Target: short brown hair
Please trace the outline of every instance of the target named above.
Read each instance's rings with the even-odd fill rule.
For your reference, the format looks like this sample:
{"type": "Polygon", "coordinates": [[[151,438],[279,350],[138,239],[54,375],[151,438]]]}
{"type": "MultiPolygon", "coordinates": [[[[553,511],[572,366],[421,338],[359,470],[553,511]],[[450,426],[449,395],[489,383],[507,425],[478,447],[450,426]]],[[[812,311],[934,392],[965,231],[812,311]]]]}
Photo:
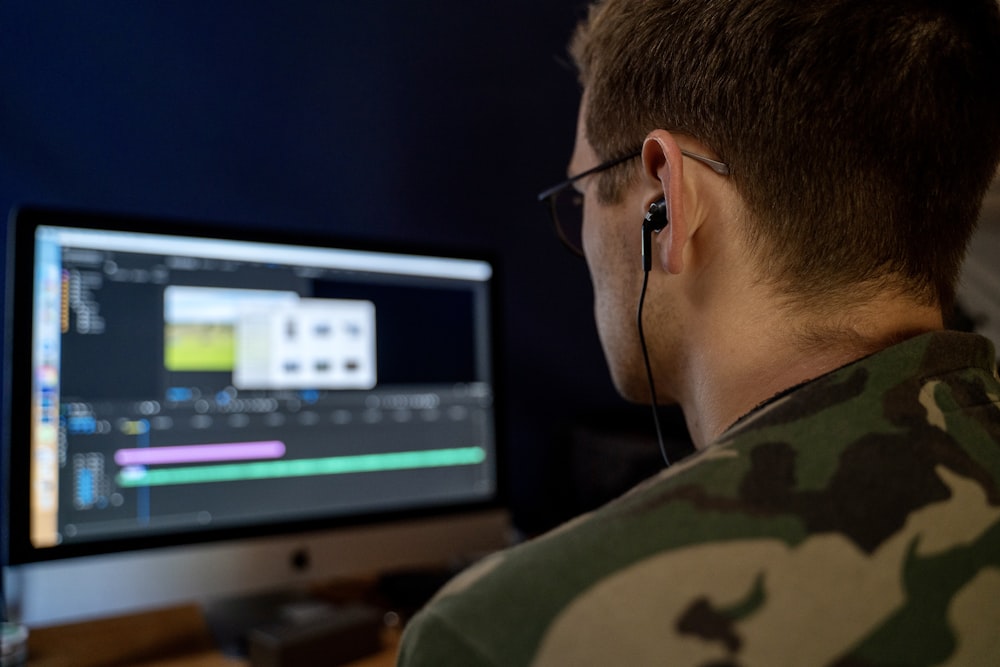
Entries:
{"type": "MultiPolygon", "coordinates": [[[[1000,14],[996,0],[608,0],[596,3],[572,40],[571,51],[588,95],[586,136],[602,160],[634,151],[649,131],[660,128],[692,136],[710,147],[731,169],[731,179],[747,204],[746,238],[769,279],[801,299],[853,293],[857,286],[902,279],[904,287],[925,303],[950,307],[962,259],[1000,155],[1000,14]]],[[[618,198],[622,175],[610,173],[600,187],[604,199],[618,198]]]]}

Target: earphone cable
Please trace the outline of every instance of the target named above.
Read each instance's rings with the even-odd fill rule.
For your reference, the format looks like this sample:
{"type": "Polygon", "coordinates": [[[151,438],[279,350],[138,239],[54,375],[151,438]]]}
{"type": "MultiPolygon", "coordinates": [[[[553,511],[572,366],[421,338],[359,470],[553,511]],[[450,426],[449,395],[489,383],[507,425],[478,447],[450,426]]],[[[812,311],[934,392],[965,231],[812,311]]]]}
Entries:
{"type": "Polygon", "coordinates": [[[649,271],[645,270],[637,311],[637,328],[649,387],[651,406],[656,435],[662,457],[667,467],[671,465],[666,450],[659,418],[655,386],[644,333],[643,322],[643,310],[649,276],[649,271]]]}

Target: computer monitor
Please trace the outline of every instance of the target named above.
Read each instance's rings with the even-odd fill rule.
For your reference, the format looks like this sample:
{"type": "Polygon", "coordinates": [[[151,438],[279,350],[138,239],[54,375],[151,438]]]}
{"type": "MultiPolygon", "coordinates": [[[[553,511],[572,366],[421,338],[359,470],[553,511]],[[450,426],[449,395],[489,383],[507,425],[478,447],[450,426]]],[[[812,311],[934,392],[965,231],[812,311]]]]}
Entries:
{"type": "Polygon", "coordinates": [[[426,565],[503,546],[507,528],[500,479],[495,343],[496,265],[488,256],[336,243],[278,227],[265,231],[146,218],[27,208],[15,211],[9,220],[4,415],[3,583],[9,615],[29,625],[44,625],[190,600],[205,600],[357,573],[426,565]]]}

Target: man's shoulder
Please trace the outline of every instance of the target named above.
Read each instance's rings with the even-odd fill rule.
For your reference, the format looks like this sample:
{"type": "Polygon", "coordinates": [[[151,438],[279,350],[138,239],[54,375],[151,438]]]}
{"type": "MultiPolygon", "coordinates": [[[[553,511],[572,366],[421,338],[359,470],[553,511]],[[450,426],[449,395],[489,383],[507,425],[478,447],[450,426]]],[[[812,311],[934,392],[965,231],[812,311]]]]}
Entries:
{"type": "Polygon", "coordinates": [[[730,660],[743,664],[827,664],[850,654],[864,661],[885,654],[889,665],[918,663],[913,636],[923,637],[922,648],[945,659],[958,642],[975,646],[991,640],[977,629],[1000,621],[1000,505],[995,486],[940,466],[910,495],[894,498],[910,480],[897,484],[885,469],[870,479],[870,487],[895,488],[896,492],[860,494],[845,480],[801,489],[792,478],[772,491],[748,482],[755,464],[724,447],[646,483],[618,501],[531,542],[488,558],[450,584],[413,628],[409,649],[448,651],[484,658],[467,664],[657,664],[668,653],[678,665],[730,660]]]}

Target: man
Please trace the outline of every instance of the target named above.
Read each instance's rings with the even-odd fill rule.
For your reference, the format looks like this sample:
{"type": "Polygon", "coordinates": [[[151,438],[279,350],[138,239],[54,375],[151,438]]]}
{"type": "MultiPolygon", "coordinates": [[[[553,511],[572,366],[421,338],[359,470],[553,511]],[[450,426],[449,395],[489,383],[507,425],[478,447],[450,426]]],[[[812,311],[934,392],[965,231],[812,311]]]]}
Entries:
{"type": "Polygon", "coordinates": [[[649,402],[651,393],[680,404],[698,452],[618,500],[551,533],[488,559],[453,580],[407,628],[399,656],[402,665],[987,665],[1000,661],[1000,388],[993,345],[979,336],[943,331],[943,314],[950,308],[961,259],[1000,155],[1000,18],[995,0],[608,0],[595,6],[571,45],[584,88],[569,182],[583,201],[582,248],[592,275],[597,325],[615,384],[627,399],[649,402]],[[639,254],[641,245],[651,257],[646,271],[639,254]]]}

